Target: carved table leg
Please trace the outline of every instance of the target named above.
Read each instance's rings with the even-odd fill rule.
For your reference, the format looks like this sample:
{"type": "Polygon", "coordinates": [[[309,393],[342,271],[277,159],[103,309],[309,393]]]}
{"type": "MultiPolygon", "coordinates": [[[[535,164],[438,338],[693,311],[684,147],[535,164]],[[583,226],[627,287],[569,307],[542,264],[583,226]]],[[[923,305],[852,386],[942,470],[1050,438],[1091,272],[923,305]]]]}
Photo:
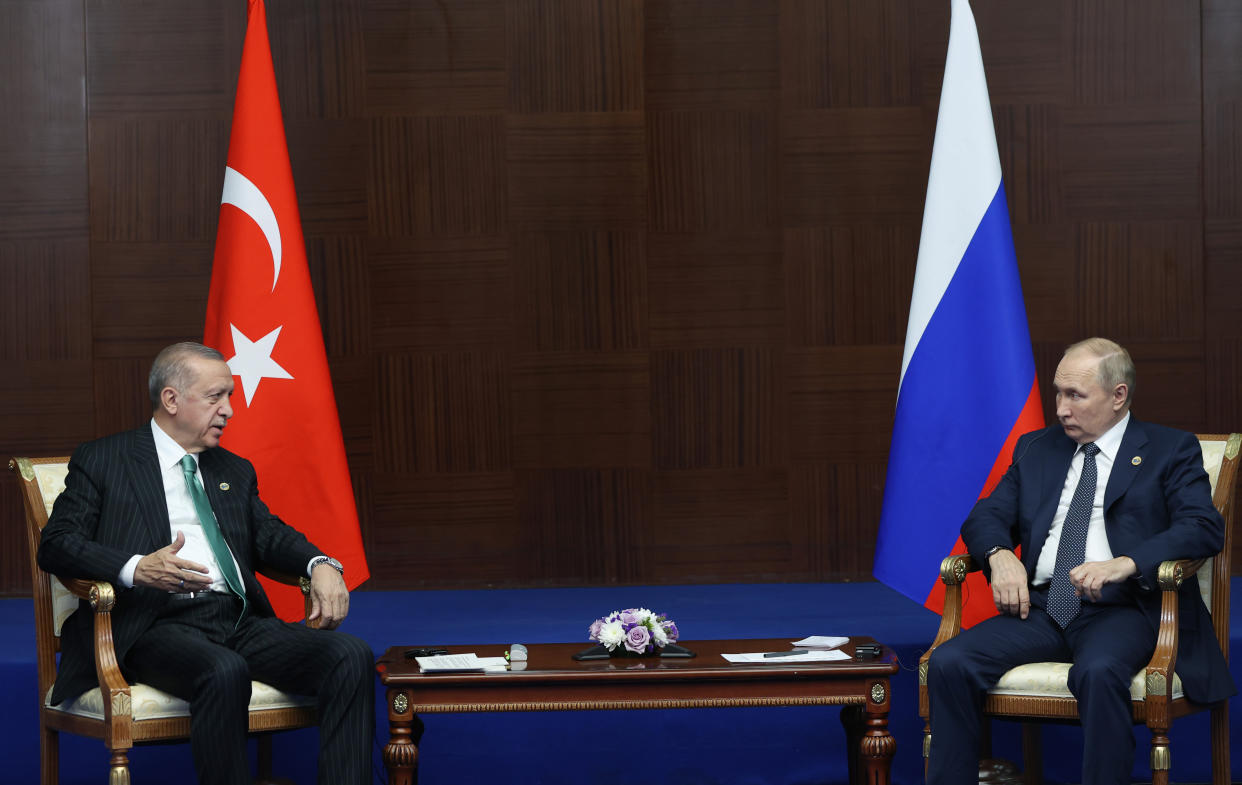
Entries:
{"type": "Polygon", "coordinates": [[[871,685],[863,720],[864,729],[859,748],[865,785],[889,785],[892,759],[895,753],[896,743],[888,728],[889,698],[889,685],[886,679],[877,681],[871,685]]]}
{"type": "Polygon", "coordinates": [[[844,729],[846,738],[846,751],[848,763],[848,783],[859,783],[859,764],[862,734],[862,718],[863,708],[858,705],[844,705],[841,710],[840,719],[844,729]]]}
{"type": "Polygon", "coordinates": [[[415,717],[410,708],[409,696],[406,690],[390,688],[387,692],[390,738],[383,751],[383,759],[388,775],[387,780],[390,785],[412,785],[418,754],[416,741],[412,738],[411,727],[415,717]]]}

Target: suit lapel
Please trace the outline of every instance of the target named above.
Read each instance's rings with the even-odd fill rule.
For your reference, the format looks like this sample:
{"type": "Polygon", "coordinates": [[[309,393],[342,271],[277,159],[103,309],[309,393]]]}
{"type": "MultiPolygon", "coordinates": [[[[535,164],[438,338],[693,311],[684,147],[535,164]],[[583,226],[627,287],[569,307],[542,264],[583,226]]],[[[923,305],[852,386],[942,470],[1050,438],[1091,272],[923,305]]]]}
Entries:
{"type": "Polygon", "coordinates": [[[1132,415],[1114,460],[1103,502],[1103,508],[1107,518],[1107,510],[1125,494],[1140,471],[1142,462],[1147,458],[1149,447],[1146,431],[1132,415]]]}
{"type": "Polygon", "coordinates": [[[171,542],[171,528],[161,472],[153,438],[149,426],[139,428],[132,432],[133,438],[128,454],[127,475],[142,514],[143,525],[156,550],[171,542]]]}

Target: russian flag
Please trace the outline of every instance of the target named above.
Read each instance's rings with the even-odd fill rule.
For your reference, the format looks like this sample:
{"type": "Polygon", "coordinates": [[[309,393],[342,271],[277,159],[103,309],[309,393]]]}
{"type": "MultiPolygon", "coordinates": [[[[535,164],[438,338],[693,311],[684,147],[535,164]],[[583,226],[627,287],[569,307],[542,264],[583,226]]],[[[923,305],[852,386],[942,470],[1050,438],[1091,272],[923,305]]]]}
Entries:
{"type": "MultiPolygon", "coordinates": [[[[944,589],[938,579],[940,561],[949,554],[965,552],[958,530],[976,501],[991,491],[1009,464],[1017,437],[1044,424],[977,30],[968,0],[953,0],[949,44],[935,136],[873,574],[892,588],[940,612],[944,589]]],[[[964,622],[970,624],[994,614],[990,588],[977,572],[967,584],[964,622]]]]}

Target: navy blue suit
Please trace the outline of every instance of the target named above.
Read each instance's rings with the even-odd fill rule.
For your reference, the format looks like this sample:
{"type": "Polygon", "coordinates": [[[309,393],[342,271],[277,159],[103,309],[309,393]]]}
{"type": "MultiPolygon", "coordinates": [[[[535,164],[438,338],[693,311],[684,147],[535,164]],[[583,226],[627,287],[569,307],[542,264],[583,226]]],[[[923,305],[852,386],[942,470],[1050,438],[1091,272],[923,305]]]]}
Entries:
{"type": "MultiPolygon", "coordinates": [[[[1010,668],[1032,661],[1071,661],[1070,686],[1078,700],[1085,737],[1083,783],[1128,782],[1134,756],[1128,684],[1153,653],[1161,605],[1155,574],[1162,560],[1213,556],[1223,546],[1224,522],[1214,507],[1198,441],[1189,433],[1141,422],[1131,416],[1105,489],[1104,520],[1112,555],[1131,557],[1139,572],[1123,584],[1109,585],[1098,604],[1084,600],[1082,612],[1063,632],[1042,608],[1042,592],[1033,591],[1029,618],[1001,615],[981,623],[937,648],[929,662],[928,683],[932,729],[928,783],[976,782],[981,703],[987,690],[1010,668]]],[[[1015,460],[991,495],[977,503],[962,528],[963,539],[971,555],[987,569],[986,553],[997,545],[1019,549],[1029,579],[1034,575],[1077,444],[1057,425],[1022,436],[1015,445],[1015,460]]],[[[1176,669],[1188,698],[1199,703],[1217,702],[1234,694],[1235,688],[1194,580],[1181,587],[1179,614],[1179,648],[1176,669]]]]}
{"type": "MultiPolygon", "coordinates": [[[[192,748],[201,782],[249,782],[245,753],[246,708],[252,677],[290,692],[318,695],[321,733],[320,782],[369,783],[373,718],[373,655],[367,643],[341,632],[315,630],[277,620],[254,571],[265,565],[289,574],[304,575],[310,559],[322,553],[300,533],[273,515],[259,498],[256,473],[250,462],[218,446],[199,453],[199,468],[205,490],[226,541],[239,566],[250,608],[244,620],[236,624],[242,602],[231,595],[204,593],[192,600],[179,599],[161,590],[139,586],[118,589],[111,622],[117,659],[128,679],[150,684],[190,702],[192,748]]],[[[58,497],[42,536],[37,558],[42,569],[55,575],[116,582],[123,565],[134,555],[154,552],[172,542],[168,508],[150,424],[81,445],[71,459],[64,492],[58,497]]],[[[97,686],[93,657],[93,614],[84,601],[63,627],[61,660],[50,700],[55,704],[97,686]]]]}

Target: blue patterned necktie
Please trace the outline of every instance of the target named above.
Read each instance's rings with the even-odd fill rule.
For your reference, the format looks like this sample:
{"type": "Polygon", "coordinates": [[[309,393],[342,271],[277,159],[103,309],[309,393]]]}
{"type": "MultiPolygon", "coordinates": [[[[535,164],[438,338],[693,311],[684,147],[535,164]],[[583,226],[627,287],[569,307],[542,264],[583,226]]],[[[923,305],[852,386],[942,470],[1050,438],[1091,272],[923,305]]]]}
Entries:
{"type": "Polygon", "coordinates": [[[180,463],[190,496],[192,500],[206,539],[216,560],[227,585],[243,602],[243,617],[247,603],[245,591],[234,565],[233,559],[202,486],[196,474],[197,466],[192,456],[187,454],[181,459],[180,463]]]}
{"type": "Polygon", "coordinates": [[[1079,480],[1062,526],[1055,565],[1047,601],[1047,611],[1063,630],[1078,615],[1081,605],[1081,599],[1076,593],[1069,579],[1069,571],[1084,562],[1087,534],[1097,487],[1097,471],[1095,455],[1101,450],[1095,443],[1088,443],[1082,447],[1083,465],[1079,480]]]}

